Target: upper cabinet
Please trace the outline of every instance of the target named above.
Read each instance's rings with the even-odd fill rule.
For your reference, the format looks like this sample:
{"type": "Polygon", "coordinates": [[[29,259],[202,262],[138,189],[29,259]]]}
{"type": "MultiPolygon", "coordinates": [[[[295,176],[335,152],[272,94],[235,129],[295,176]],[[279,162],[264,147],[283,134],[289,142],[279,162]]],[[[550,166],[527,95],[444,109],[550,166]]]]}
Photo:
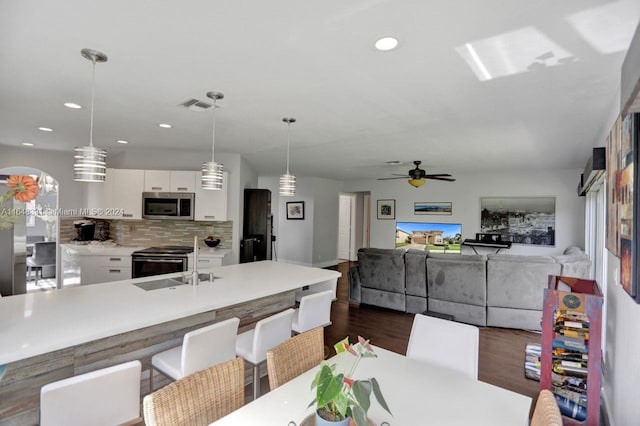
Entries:
{"type": "Polygon", "coordinates": [[[113,169],[113,189],[110,191],[111,195],[107,194],[107,208],[113,207],[121,213],[121,217],[127,219],[142,219],[142,200],[141,195],[144,188],[144,170],[124,169],[113,169]]]}
{"type": "Polygon", "coordinates": [[[177,171],[155,170],[144,170],[144,192],[195,192],[196,175],[198,173],[194,171],[177,171]]]}
{"type": "Polygon", "coordinates": [[[227,221],[227,195],[228,173],[224,171],[224,182],[222,190],[208,190],[202,189],[198,178],[195,193],[195,199],[194,220],[209,221],[227,221]]]}

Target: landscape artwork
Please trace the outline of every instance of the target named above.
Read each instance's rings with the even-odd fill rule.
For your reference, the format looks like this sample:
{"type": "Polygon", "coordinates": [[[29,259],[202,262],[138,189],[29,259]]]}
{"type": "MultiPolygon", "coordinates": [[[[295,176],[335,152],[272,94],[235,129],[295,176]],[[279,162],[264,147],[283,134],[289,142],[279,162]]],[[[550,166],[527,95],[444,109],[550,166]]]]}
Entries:
{"type": "Polygon", "coordinates": [[[461,254],[462,224],[444,223],[404,222],[396,222],[396,237],[395,244],[396,248],[402,247],[408,249],[427,250],[431,252],[461,254]]]}
{"type": "Polygon", "coordinates": [[[481,233],[501,234],[502,240],[518,244],[524,244],[550,246],[555,246],[555,197],[481,197],[481,233]]]}
{"type": "Polygon", "coordinates": [[[620,260],[620,285],[632,296],[638,296],[634,278],[634,198],[634,151],[633,147],[634,123],[634,115],[630,114],[624,117],[621,128],[620,149],[618,163],[620,168],[617,172],[616,185],[618,220],[617,235],[619,236],[618,253],[620,260]]]}
{"type": "Polygon", "coordinates": [[[414,202],[414,214],[419,215],[452,215],[452,202],[414,202]]]}

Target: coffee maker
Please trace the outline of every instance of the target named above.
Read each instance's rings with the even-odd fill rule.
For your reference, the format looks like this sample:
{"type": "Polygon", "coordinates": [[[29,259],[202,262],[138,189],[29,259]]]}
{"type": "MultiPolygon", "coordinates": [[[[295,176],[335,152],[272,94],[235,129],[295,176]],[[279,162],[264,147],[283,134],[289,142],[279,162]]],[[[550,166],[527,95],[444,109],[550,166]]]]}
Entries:
{"type": "Polygon", "coordinates": [[[80,220],[78,221],[74,221],[74,227],[76,228],[77,234],[76,241],[89,241],[94,240],[95,224],[94,222],[86,220],[80,220]]]}

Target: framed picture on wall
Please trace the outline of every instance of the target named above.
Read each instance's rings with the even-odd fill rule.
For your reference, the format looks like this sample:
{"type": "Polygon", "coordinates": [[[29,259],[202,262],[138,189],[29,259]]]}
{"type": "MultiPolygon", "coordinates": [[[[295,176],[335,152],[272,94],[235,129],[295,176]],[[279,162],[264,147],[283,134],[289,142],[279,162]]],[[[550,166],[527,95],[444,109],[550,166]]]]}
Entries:
{"type": "Polygon", "coordinates": [[[287,212],[287,220],[304,220],[304,201],[297,202],[286,202],[287,212]]]}
{"type": "Polygon", "coordinates": [[[384,220],[388,219],[391,220],[395,219],[395,199],[382,199],[377,201],[377,220],[384,220]]]}
{"type": "Polygon", "coordinates": [[[452,215],[452,202],[414,202],[414,215],[452,215]]]}

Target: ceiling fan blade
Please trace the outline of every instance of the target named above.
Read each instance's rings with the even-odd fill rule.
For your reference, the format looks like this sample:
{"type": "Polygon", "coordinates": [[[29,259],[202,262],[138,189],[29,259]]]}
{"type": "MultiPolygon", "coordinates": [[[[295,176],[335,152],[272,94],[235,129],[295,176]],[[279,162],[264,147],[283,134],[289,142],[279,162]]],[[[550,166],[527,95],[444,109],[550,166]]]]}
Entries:
{"type": "Polygon", "coordinates": [[[445,177],[429,176],[424,177],[427,179],[438,180],[447,181],[452,182],[456,180],[455,178],[445,177]]]}
{"type": "Polygon", "coordinates": [[[428,174],[423,177],[451,177],[451,174],[428,174]]]}
{"type": "Polygon", "coordinates": [[[399,176],[408,178],[411,176],[404,174],[404,175],[392,173],[392,176],[399,176]]]}
{"type": "Polygon", "coordinates": [[[401,176],[403,177],[399,177],[383,178],[379,178],[375,180],[386,180],[403,179],[408,179],[411,177],[407,176],[401,176]]]}

